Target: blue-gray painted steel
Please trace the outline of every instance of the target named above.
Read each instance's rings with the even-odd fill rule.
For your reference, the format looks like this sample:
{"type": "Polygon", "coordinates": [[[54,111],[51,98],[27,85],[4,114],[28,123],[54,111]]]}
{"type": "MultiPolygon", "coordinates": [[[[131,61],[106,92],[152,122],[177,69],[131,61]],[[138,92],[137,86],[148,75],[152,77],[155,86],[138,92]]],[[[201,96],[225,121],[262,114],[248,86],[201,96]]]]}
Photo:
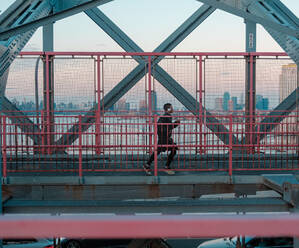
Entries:
{"type": "MultiPolygon", "coordinates": [[[[290,114],[292,110],[293,110],[298,106],[299,100],[299,88],[297,88],[286,98],[273,110],[263,119],[259,125],[259,137],[261,141],[266,135],[270,133],[270,131],[274,129],[280,122],[290,114]]],[[[256,134],[258,131],[258,127],[256,127],[255,130],[256,134]]],[[[255,135],[255,143],[257,139],[257,135],[255,135]]],[[[245,139],[243,139],[243,142],[245,142],[245,139]]]]}
{"type": "Polygon", "coordinates": [[[298,186],[299,182],[294,174],[281,174],[277,175],[273,174],[264,174],[266,175],[262,175],[262,176],[264,180],[264,184],[268,187],[282,194],[284,191],[284,183],[297,184],[298,186]]]}
{"type": "MultiPolygon", "coordinates": [[[[159,66],[155,66],[155,71],[153,72],[156,79],[173,95],[190,111],[195,115],[198,114],[198,109],[199,103],[195,100],[193,96],[191,95],[175,80],[163,69],[159,66]]],[[[205,120],[205,125],[222,141],[226,144],[229,144],[229,130],[216,118],[212,116],[212,114],[203,107],[204,116],[205,120]]],[[[232,134],[232,140],[233,144],[238,144],[239,142],[237,138],[232,134]]]]}
{"type": "MultiPolygon", "coordinates": [[[[0,77],[2,77],[16,57],[23,48],[34,33],[36,29],[33,29],[23,34],[11,37],[5,42],[6,51],[1,55],[0,60],[0,77]]],[[[40,4],[39,1],[34,1],[26,11],[16,20],[12,26],[14,27],[24,22],[29,22],[38,18],[48,15],[51,10],[51,7],[48,2],[49,1],[45,1],[40,4]]],[[[1,81],[1,89],[5,90],[6,82],[1,81]]]]}
{"type": "Polygon", "coordinates": [[[21,13],[25,11],[31,4],[34,0],[16,0],[3,12],[1,12],[0,19],[0,26],[2,29],[6,28],[11,27],[11,26],[21,13]]]}
{"type": "Polygon", "coordinates": [[[279,16],[283,17],[284,20],[287,20],[287,25],[290,25],[295,28],[297,27],[298,29],[299,25],[299,20],[297,16],[291,11],[279,0],[265,0],[265,1],[267,4],[267,6],[272,6],[270,7],[274,10],[274,14],[279,14],[279,16]]]}
{"type": "MultiPolygon", "coordinates": [[[[212,13],[214,12],[215,8],[204,6],[202,6],[159,46],[153,51],[158,52],[168,52],[181,42],[183,36],[184,38],[190,33],[212,13]],[[157,50],[160,49],[167,49],[165,50],[157,50]]],[[[127,49],[134,52],[142,52],[142,49],[120,29],[102,12],[99,9],[95,8],[94,9],[86,11],[86,14],[93,20],[106,32],[115,40],[120,45],[126,50],[127,49]]],[[[138,82],[145,74],[147,70],[146,63],[142,61],[138,66],[134,69],[109,92],[104,97],[102,101],[106,110],[116,102],[138,82]]],[[[78,137],[77,133],[79,127],[76,123],[68,132],[68,134],[63,135],[57,142],[57,144],[72,144],[78,137]]],[[[93,116],[96,109],[94,106],[82,119],[82,123],[92,123],[96,120],[93,116]]],[[[86,131],[90,125],[82,125],[82,131],[86,131]]],[[[158,59],[155,63],[159,61],[158,59]]]]}
{"type": "MultiPolygon", "coordinates": [[[[54,13],[62,11],[73,7],[80,4],[88,2],[90,0],[51,0],[54,8],[54,13]]],[[[101,4],[105,4],[114,0],[106,0],[102,2],[101,3],[101,4]]]]}
{"type": "Polygon", "coordinates": [[[266,27],[268,27],[280,32],[294,37],[298,39],[299,37],[299,30],[291,28],[292,27],[287,27],[281,24],[261,17],[244,11],[240,9],[235,8],[229,5],[219,1],[215,0],[196,0],[198,1],[209,5],[235,15],[243,18],[260,24],[266,27]]]}
{"type": "MultiPolygon", "coordinates": [[[[281,23],[286,26],[296,30],[298,33],[299,28],[298,24],[298,20],[295,16],[290,14],[292,12],[288,8],[284,7],[281,3],[279,8],[276,0],[275,2],[267,1],[268,2],[253,1],[247,8],[249,12],[263,17],[266,19],[273,21],[277,23],[281,23]]],[[[282,47],[289,56],[294,60],[296,64],[299,64],[299,41],[298,37],[294,37],[280,32],[274,28],[268,26],[264,26],[264,27],[278,44],[282,47]]]]}
{"type": "MultiPolygon", "coordinates": [[[[156,52],[167,51],[172,49],[180,42],[205,19],[216,9],[205,5],[197,11],[156,49],[154,51],[156,52]]],[[[143,50],[135,43],[106,16],[98,9],[86,10],[86,14],[92,19],[120,45],[126,50],[132,52],[139,52],[143,50]]],[[[183,104],[191,111],[195,114],[198,104],[198,102],[165,71],[160,66],[156,65],[154,75],[163,86],[169,91],[183,104]]],[[[228,131],[224,126],[220,124],[218,120],[212,116],[209,112],[205,110],[207,121],[207,125],[223,142],[228,143],[229,140],[228,131]]],[[[118,87],[119,85],[123,85],[124,80],[122,80],[116,87],[109,92],[107,98],[112,100],[111,106],[124,94],[127,92],[122,87],[118,87]]],[[[144,69],[145,63],[141,62],[140,67],[143,71],[139,76],[132,86],[140,80],[146,72],[144,69]]],[[[106,95],[103,100],[105,108],[108,108],[110,101],[106,102],[106,95]]],[[[157,64],[162,58],[160,57],[152,63],[157,64]]],[[[233,143],[238,143],[237,139],[233,136],[233,143]]],[[[94,121],[94,118],[90,118],[85,121],[94,121]]],[[[75,131],[79,128],[74,126],[72,131],[75,131]]],[[[64,141],[68,141],[67,137],[64,137],[64,141]]],[[[73,135],[73,139],[77,137],[77,135],[73,135]]],[[[140,59],[136,61],[140,63],[140,59]]]]}
{"type": "MultiPolygon", "coordinates": [[[[37,28],[41,26],[44,26],[48,24],[54,23],[54,22],[65,18],[81,12],[99,5],[103,4],[107,2],[107,0],[92,0],[76,6],[56,13],[49,16],[40,18],[37,20],[31,21],[28,23],[20,25],[16,27],[10,28],[0,32],[0,40],[8,39],[8,38],[37,28]]],[[[43,3],[48,1],[49,0],[45,0],[43,3]]]]}
{"type": "Polygon", "coordinates": [[[35,123],[31,120],[21,111],[12,103],[5,97],[1,96],[3,97],[0,97],[0,101],[2,102],[2,110],[5,111],[7,117],[10,118],[11,122],[19,127],[22,132],[29,136],[33,141],[35,146],[41,144],[41,139],[40,135],[36,135],[36,134],[41,132],[41,131],[38,125],[34,124],[35,123]]]}
{"type": "Polygon", "coordinates": [[[142,52],[142,49],[134,42],[118,27],[101,11],[97,8],[93,8],[85,11],[86,15],[90,18],[108,34],[115,41],[126,51],[129,52],[142,52]]]}
{"type": "MultiPolygon", "coordinates": [[[[216,9],[205,5],[200,8],[157,48],[153,52],[169,51],[177,45],[192,31],[210,15],[216,9]]],[[[156,64],[163,58],[161,57],[153,61],[153,65],[155,69],[152,73],[155,78],[172,94],[189,110],[193,113],[196,114],[199,103],[175,80],[164,70],[156,64]]],[[[86,14],[90,15],[93,20],[124,49],[128,52],[139,52],[143,50],[137,45],[120,29],[107,17],[99,9],[94,9],[91,11],[86,11],[86,14]],[[100,19],[96,19],[97,16],[100,19]]],[[[229,133],[227,129],[203,107],[204,112],[205,114],[207,127],[213,131],[224,143],[229,144],[229,133]]],[[[124,94],[126,92],[121,92],[116,88],[118,90],[112,89],[110,93],[116,101],[116,95],[118,98],[120,94],[124,94]]],[[[238,143],[238,141],[234,135],[233,138],[233,143],[238,143]]],[[[141,65],[145,65],[144,61],[141,65]]],[[[139,59],[136,61],[140,63],[139,59]]]]}
{"type": "Polygon", "coordinates": [[[256,23],[248,20],[245,20],[246,28],[246,52],[256,52],[256,23]]]}
{"type": "Polygon", "coordinates": [[[186,200],[182,199],[174,200],[162,200],[133,201],[108,200],[100,201],[76,201],[72,200],[68,201],[60,201],[16,200],[9,200],[4,203],[4,212],[11,212],[42,212],[43,207],[48,212],[72,213],[73,212],[89,212],[91,208],[93,212],[107,212],[116,214],[120,214],[125,212],[132,214],[142,212],[151,212],[172,213],[181,214],[185,212],[233,212],[238,210],[247,212],[288,211],[290,206],[286,202],[279,198],[269,197],[263,198],[244,198],[222,199],[200,199],[186,200]]]}
{"type": "Polygon", "coordinates": [[[54,49],[54,39],[53,34],[54,32],[53,27],[53,23],[51,23],[44,26],[43,27],[43,50],[44,52],[53,51],[54,49]]]}

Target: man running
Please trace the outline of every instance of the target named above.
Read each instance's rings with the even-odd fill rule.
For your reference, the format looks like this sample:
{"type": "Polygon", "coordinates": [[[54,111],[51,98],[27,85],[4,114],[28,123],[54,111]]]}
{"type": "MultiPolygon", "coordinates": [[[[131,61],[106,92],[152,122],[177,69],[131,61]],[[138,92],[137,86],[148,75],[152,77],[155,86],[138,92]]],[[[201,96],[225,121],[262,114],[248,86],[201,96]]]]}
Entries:
{"type": "MultiPolygon", "coordinates": [[[[170,165],[175,155],[178,148],[172,138],[172,130],[178,126],[180,122],[179,119],[172,123],[172,118],[171,114],[173,113],[173,108],[171,104],[169,103],[165,103],[163,109],[164,107],[164,115],[159,118],[157,127],[158,141],[158,145],[157,154],[158,156],[161,152],[170,151],[170,154],[168,155],[166,164],[164,168],[165,168],[166,173],[170,174],[171,175],[175,174],[175,172],[171,170],[171,169],[170,165]],[[167,145],[174,145],[170,147],[168,147],[164,146],[167,145]]],[[[155,157],[154,151],[145,165],[143,165],[143,168],[147,175],[151,175],[151,164],[154,160],[154,155],[155,157]]]]}

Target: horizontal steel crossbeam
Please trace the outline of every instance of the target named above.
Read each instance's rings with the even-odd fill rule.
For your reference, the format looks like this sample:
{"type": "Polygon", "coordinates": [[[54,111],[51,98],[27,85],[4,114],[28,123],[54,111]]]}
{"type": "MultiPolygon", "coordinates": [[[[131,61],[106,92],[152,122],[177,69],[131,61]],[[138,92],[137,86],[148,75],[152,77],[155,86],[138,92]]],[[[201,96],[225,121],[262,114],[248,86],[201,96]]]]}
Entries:
{"type": "Polygon", "coordinates": [[[141,200],[137,201],[129,200],[122,201],[104,200],[66,201],[61,201],[57,200],[53,201],[33,200],[9,200],[4,203],[4,213],[17,213],[18,211],[28,213],[66,213],[112,213],[117,215],[122,214],[133,215],[137,213],[181,214],[192,213],[210,213],[229,212],[229,213],[242,211],[243,212],[285,212],[290,210],[288,204],[281,199],[267,197],[265,198],[245,198],[223,199],[201,199],[185,200],[181,199],[177,200],[169,200],[165,199],[157,200],[141,200]]]}

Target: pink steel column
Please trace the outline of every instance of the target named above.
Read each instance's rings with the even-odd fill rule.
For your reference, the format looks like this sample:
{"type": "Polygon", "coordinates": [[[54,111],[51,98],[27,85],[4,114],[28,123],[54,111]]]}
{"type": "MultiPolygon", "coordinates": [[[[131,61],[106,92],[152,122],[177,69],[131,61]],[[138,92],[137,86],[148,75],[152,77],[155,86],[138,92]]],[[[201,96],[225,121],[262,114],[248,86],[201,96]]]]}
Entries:
{"type": "Polygon", "coordinates": [[[203,142],[202,136],[203,118],[203,109],[202,90],[203,92],[202,85],[202,56],[199,56],[199,115],[200,133],[200,154],[204,153],[203,152],[202,140],[203,142]]]}
{"type": "Polygon", "coordinates": [[[44,114],[44,110],[41,110],[41,129],[42,147],[41,152],[42,150],[42,154],[45,154],[45,125],[44,114]]]}
{"type": "Polygon", "coordinates": [[[101,70],[100,72],[101,64],[100,56],[97,56],[97,102],[96,121],[96,154],[98,154],[98,156],[101,152],[100,148],[101,142],[101,127],[100,129],[101,121],[101,82],[101,70]]]}
{"type": "Polygon", "coordinates": [[[232,136],[233,128],[232,130],[233,124],[233,119],[231,114],[229,117],[229,175],[231,179],[232,173],[232,155],[233,149],[232,144],[233,146],[232,141],[232,136]]]}
{"type": "Polygon", "coordinates": [[[158,163],[157,156],[158,144],[157,137],[158,139],[157,134],[157,116],[155,113],[154,118],[154,176],[157,176],[158,172],[158,163]]]}
{"type": "Polygon", "coordinates": [[[7,155],[6,151],[7,153],[6,140],[6,116],[2,116],[2,138],[3,136],[2,145],[2,151],[3,167],[3,177],[6,178],[7,176],[7,155]]]}
{"type": "Polygon", "coordinates": [[[83,116],[79,115],[79,176],[81,179],[82,175],[82,117],[83,116]]]}
{"type": "Polygon", "coordinates": [[[250,55],[250,87],[249,98],[250,96],[249,103],[249,112],[250,118],[249,116],[250,121],[250,125],[249,130],[250,133],[249,138],[249,142],[250,146],[249,149],[250,153],[254,153],[253,138],[253,133],[254,127],[253,129],[254,121],[253,122],[254,115],[253,111],[254,105],[253,107],[253,102],[255,102],[253,98],[253,57],[254,56],[250,55]]]}
{"type": "Polygon", "coordinates": [[[152,151],[152,137],[151,133],[152,127],[152,98],[151,81],[151,56],[148,56],[148,106],[149,124],[149,134],[150,132],[149,139],[149,152],[151,155],[152,151]]]}
{"type": "Polygon", "coordinates": [[[46,128],[47,134],[47,144],[48,148],[47,150],[48,154],[51,154],[51,150],[50,146],[51,142],[51,136],[50,138],[51,132],[51,125],[50,108],[50,87],[49,82],[50,84],[49,75],[49,56],[50,55],[46,54],[46,97],[47,105],[46,109],[47,117],[47,130],[46,128]]]}
{"type": "Polygon", "coordinates": [[[257,153],[260,154],[260,124],[261,118],[262,117],[258,116],[257,127],[257,135],[256,133],[257,137],[257,153]]]}

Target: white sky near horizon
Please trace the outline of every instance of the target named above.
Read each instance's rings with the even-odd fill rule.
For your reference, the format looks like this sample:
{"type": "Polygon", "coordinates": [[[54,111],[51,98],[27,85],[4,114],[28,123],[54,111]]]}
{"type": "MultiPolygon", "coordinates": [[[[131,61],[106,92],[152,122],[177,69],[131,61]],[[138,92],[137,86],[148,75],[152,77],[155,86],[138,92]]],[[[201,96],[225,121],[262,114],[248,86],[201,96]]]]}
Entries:
{"type": "MultiPolygon", "coordinates": [[[[153,50],[170,34],[193,13],[199,8],[202,4],[194,0],[129,0],[124,1],[116,0],[99,7],[100,9],[140,46],[143,50],[149,52],[153,50]]],[[[240,52],[245,51],[245,27],[243,19],[220,10],[217,10],[208,18],[181,43],[174,51],[187,52],[199,52],[236,51],[240,52]]],[[[54,26],[54,50],[59,51],[124,51],[106,34],[84,13],[81,13],[56,22],[54,26]]],[[[257,51],[270,51],[274,52],[282,50],[267,32],[259,25],[257,25],[257,51]]],[[[28,43],[25,50],[42,50],[42,33],[40,27],[28,43]]],[[[297,0],[280,0],[297,16],[299,16],[299,5],[297,0]]],[[[2,13],[15,0],[2,0],[0,3],[0,9],[2,13]]]]}

